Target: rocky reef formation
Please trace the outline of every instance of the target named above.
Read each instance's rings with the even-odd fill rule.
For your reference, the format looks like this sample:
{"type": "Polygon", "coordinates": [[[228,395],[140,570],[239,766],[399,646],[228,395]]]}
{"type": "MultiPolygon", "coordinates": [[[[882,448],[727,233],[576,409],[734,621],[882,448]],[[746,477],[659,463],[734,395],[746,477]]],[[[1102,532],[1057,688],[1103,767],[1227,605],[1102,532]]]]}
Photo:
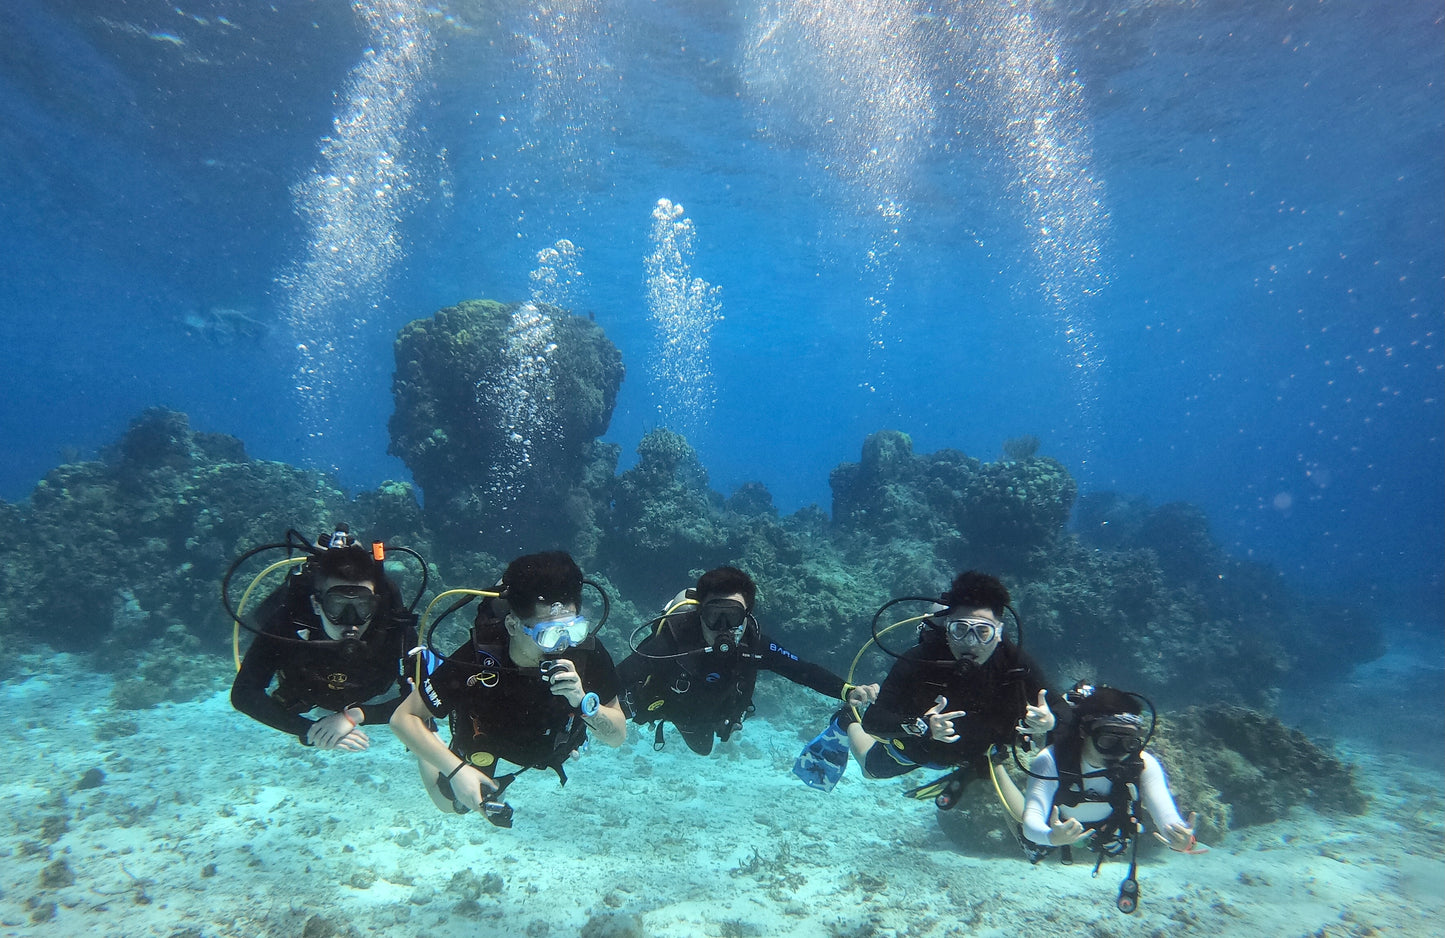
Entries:
{"type": "MultiPolygon", "coordinates": [[[[1132,671],[1141,681],[1162,687],[1164,676],[1159,661],[1189,662],[1188,682],[1212,696],[1258,704],[1266,703],[1291,674],[1310,680],[1343,678],[1354,666],[1378,659],[1385,651],[1383,630],[1365,607],[1341,602],[1325,603],[1299,598],[1270,567],[1229,556],[1212,540],[1207,519],[1198,507],[1178,502],[1152,507],[1147,500],[1103,492],[1082,497],[1075,520],[1078,547],[1098,558],[1134,556],[1140,563],[1105,576],[1089,575],[1087,558],[1065,566],[1064,580],[1114,585],[1134,583],[1131,602],[1121,607],[1123,636],[1134,642],[1132,671]],[[1139,580],[1146,575],[1156,586],[1147,589],[1139,580]]],[[[1070,617],[1056,600],[1074,586],[1040,586],[1039,607],[1057,610],[1049,616],[1057,635],[1088,636],[1078,616],[1070,617]]]]}
{"type": "Polygon", "coordinates": [[[728,540],[722,517],[722,498],[708,488],[708,476],[692,447],[679,435],[663,428],[648,433],[637,445],[638,463],[621,474],[612,488],[612,504],[606,518],[602,552],[606,570],[625,592],[660,602],[694,580],[698,573],[726,561],[728,540]]]}
{"type": "Polygon", "coordinates": [[[901,540],[925,543],[947,571],[979,566],[1005,574],[1028,571],[1056,544],[1066,525],[1078,490],[1075,481],[1058,461],[1030,453],[1022,458],[985,463],[950,448],[926,455],[914,454],[910,436],[898,431],[880,431],[865,439],[860,463],[843,463],[830,474],[834,520],[842,534],[874,545],[901,540]]]}
{"type": "Polygon", "coordinates": [[[65,651],[102,653],[109,666],[131,675],[117,689],[127,707],[188,696],[194,691],[196,671],[184,665],[194,658],[207,675],[224,662],[216,653],[231,630],[218,598],[219,581],[232,560],[246,548],[279,540],[290,527],[312,537],[343,519],[368,535],[388,540],[420,538],[420,513],[409,483],[390,483],[354,502],[324,474],[248,458],[240,441],[230,436],[193,432],[185,415],[156,408],[145,411],[99,460],[65,464],[48,473],[24,504],[0,506],[8,535],[0,548],[0,636],[13,649],[43,645],[65,651]]]}
{"type": "Polygon", "coordinates": [[[851,568],[870,571],[869,579],[885,586],[880,595],[936,595],[959,569],[975,568],[997,573],[1011,586],[1024,626],[1025,645],[1063,685],[1083,676],[1154,693],[1182,680],[1231,700],[1260,703],[1276,688],[1290,661],[1278,639],[1284,627],[1241,627],[1251,610],[1248,569],[1227,559],[1190,517],[1163,511],[1137,521],[1137,531],[1106,544],[1090,544],[1067,529],[1078,487],[1061,463],[1036,454],[1037,440],[1012,440],[1003,459],[987,463],[953,450],[916,455],[906,434],[885,430],[866,439],[860,462],[840,465],[831,475],[836,536],[851,568]],[[1227,572],[1229,588],[1214,587],[1227,572]]]}
{"type": "Polygon", "coordinates": [[[274,540],[289,527],[320,530],[349,500],[323,476],[284,465],[249,460],[239,439],[191,431],[186,416],[159,408],[146,411],[100,460],[59,466],[39,483],[25,505],[9,508],[16,518],[0,569],[0,602],[6,603],[6,621],[28,623],[29,631],[62,650],[83,650],[107,639],[119,619],[125,621],[130,641],[162,632],[172,623],[185,622],[202,629],[223,624],[215,586],[240,545],[274,540]]]}
{"type": "Polygon", "coordinates": [[[815,506],[781,518],[765,486],[747,482],[728,498],[710,488],[707,474],[691,445],[679,435],[662,428],[648,433],[639,444],[637,464],[617,477],[608,509],[599,513],[604,529],[598,566],[640,609],[656,610],[679,590],[691,586],[703,571],[727,563],[747,570],[758,584],[757,614],[765,629],[780,629],[793,649],[840,667],[847,661],[856,623],[867,620],[885,587],[865,568],[852,568],[835,539],[829,518],[815,506]]]}
{"type": "Polygon", "coordinates": [[[593,321],[559,309],[531,304],[506,305],[486,300],[461,303],[403,327],[395,342],[394,413],[389,422],[392,454],[402,459],[423,491],[427,522],[445,547],[461,552],[486,547],[501,555],[569,545],[586,560],[597,546],[596,506],[606,498],[593,487],[610,481],[616,467],[618,448],[596,442],[608,427],[624,373],[620,352],[593,321]]]}
{"type": "Polygon", "coordinates": [[[1274,715],[1242,707],[1211,705],[1192,707],[1170,720],[1166,740],[1182,775],[1202,779],[1219,793],[1218,800],[1229,806],[1231,827],[1240,827],[1282,818],[1293,805],[1305,805],[1325,813],[1362,814],[1368,807],[1368,795],[1359,787],[1353,767],[1338,759],[1302,733],[1285,725],[1274,715]]]}

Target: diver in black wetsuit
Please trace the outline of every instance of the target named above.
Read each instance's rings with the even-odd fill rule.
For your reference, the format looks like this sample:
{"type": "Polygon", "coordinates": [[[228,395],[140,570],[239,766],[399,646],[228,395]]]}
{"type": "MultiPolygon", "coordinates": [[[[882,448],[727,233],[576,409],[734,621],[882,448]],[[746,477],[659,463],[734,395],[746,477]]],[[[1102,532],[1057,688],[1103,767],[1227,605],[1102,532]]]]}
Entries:
{"type": "Polygon", "coordinates": [[[624,689],[623,704],[634,723],[655,724],[654,749],[662,748],[664,723],[673,723],[693,753],[710,754],[716,736],[725,742],[741,728],[743,717],[751,710],[754,687],[759,670],[771,671],[832,699],[862,705],[875,697],[878,685],[852,686],[824,667],[803,660],[763,633],[751,613],[757,588],[747,573],[727,565],[706,573],[661,616],[649,624],[654,630],[617,669],[624,689]]]}
{"type": "Polygon", "coordinates": [[[480,811],[495,824],[510,827],[511,809],[500,800],[501,792],[519,772],[531,768],[552,768],[565,785],[564,763],[584,745],[590,731],[608,746],[619,747],[626,737],[626,722],[617,699],[619,687],[611,657],[580,613],[583,575],[570,556],[560,550],[518,557],[507,567],[494,597],[481,603],[469,641],[435,666],[392,716],[392,728],[417,758],[426,790],[439,809],[449,813],[480,811]],[[451,725],[450,746],[432,730],[433,719],[446,717],[451,725]],[[499,774],[501,761],[520,767],[515,772],[499,774]]]}
{"type": "MultiPolygon", "coordinates": [[[[966,783],[989,774],[990,749],[1011,744],[1021,735],[1035,740],[1038,749],[1056,721],[1047,703],[1046,681],[1038,666],[1003,634],[1003,615],[1011,600],[1007,588],[995,577],[970,570],[958,575],[933,614],[923,620],[917,643],[902,654],[888,674],[874,704],[863,713],[860,725],[846,709],[839,715],[855,757],[870,778],[891,778],[924,767],[956,771],[909,793],[913,798],[933,798],[940,809],[953,808],[966,783]]],[[[1022,814],[1023,797],[1004,772],[998,774],[999,783],[1015,816],[1022,814]]]]}
{"type": "Polygon", "coordinates": [[[318,540],[310,558],[262,603],[257,621],[264,625],[246,653],[231,687],[231,701],[235,709],[264,724],[295,736],[304,745],[347,752],[366,750],[370,742],[361,725],[386,723],[411,689],[404,670],[407,653],[416,643],[415,617],[407,609],[396,586],[371,551],[357,543],[344,529],[318,540]],[[315,721],[304,715],[315,708],[333,711],[315,721]],[[398,690],[392,698],[368,704],[394,686],[398,690]]]}

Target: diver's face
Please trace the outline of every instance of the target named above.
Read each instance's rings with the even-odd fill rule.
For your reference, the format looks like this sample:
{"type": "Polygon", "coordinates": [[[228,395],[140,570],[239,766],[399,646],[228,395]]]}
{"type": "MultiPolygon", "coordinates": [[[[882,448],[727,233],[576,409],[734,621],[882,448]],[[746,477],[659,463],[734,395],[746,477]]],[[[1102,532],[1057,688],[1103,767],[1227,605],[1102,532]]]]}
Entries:
{"type": "Polygon", "coordinates": [[[951,607],[935,619],[943,628],[949,647],[955,658],[961,661],[970,661],[976,665],[981,665],[989,659],[1000,644],[1003,632],[1002,622],[989,608],[969,609],[962,607],[951,607]]]}
{"type": "Polygon", "coordinates": [[[334,641],[360,639],[371,625],[377,610],[379,601],[373,580],[353,581],[327,577],[319,585],[319,591],[311,597],[313,610],[319,618],[328,637],[334,641]]]}
{"type": "Polygon", "coordinates": [[[699,621],[705,641],[710,646],[715,645],[720,635],[728,634],[734,642],[740,640],[740,631],[746,622],[747,608],[744,596],[740,593],[711,595],[699,600],[698,607],[699,621]]]}

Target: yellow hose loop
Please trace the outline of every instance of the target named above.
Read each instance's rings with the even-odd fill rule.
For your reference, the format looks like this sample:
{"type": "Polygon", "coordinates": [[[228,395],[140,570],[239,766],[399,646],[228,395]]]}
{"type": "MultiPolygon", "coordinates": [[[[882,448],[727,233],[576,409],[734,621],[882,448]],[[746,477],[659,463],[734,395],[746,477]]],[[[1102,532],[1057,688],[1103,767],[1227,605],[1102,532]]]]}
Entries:
{"type": "Polygon", "coordinates": [[[695,606],[699,605],[698,600],[689,598],[685,598],[674,603],[666,608],[663,614],[659,617],[658,622],[653,634],[655,636],[659,634],[670,616],[676,612],[679,608],[690,605],[695,606]]]}
{"type": "Polygon", "coordinates": [[[239,619],[243,612],[250,596],[257,586],[264,578],[277,569],[305,562],[309,557],[294,557],[278,561],[268,566],[255,577],[242,595],[236,611],[236,620],[233,624],[233,659],[235,668],[238,673],[241,666],[241,657],[239,649],[239,634],[241,627],[239,619]]]}
{"type": "Polygon", "coordinates": [[[1022,823],[1022,818],[1014,813],[1003,793],[997,777],[998,767],[990,756],[989,761],[989,770],[990,778],[996,793],[1007,814],[1017,823],[1022,823]]]}
{"type": "MultiPolygon", "coordinates": [[[[445,598],[458,595],[494,598],[501,596],[499,592],[464,588],[458,588],[445,591],[437,595],[427,606],[422,616],[418,632],[419,647],[425,650],[428,646],[428,636],[430,625],[428,620],[435,605],[445,598]]],[[[422,672],[423,654],[416,655],[415,678],[418,687],[422,681],[422,672]]]]}
{"type": "MultiPolygon", "coordinates": [[[[862,645],[852,662],[844,683],[855,686],[853,679],[859,662],[870,646],[876,644],[876,638],[871,637],[862,645]]],[[[886,627],[878,636],[885,635],[897,627],[913,623],[929,617],[935,613],[930,612],[925,614],[900,620],[886,627]]],[[[861,721],[861,715],[855,705],[848,704],[856,720],[861,721]]]]}

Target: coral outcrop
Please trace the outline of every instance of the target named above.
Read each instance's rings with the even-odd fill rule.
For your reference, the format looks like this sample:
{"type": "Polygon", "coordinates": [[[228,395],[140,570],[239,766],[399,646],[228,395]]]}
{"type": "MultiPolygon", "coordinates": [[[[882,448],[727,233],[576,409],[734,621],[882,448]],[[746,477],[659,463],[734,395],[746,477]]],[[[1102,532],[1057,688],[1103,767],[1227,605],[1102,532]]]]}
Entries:
{"type": "MultiPolygon", "coordinates": [[[[1077,485],[1064,467],[1052,458],[1035,455],[985,464],[950,448],[922,456],[913,453],[911,438],[899,431],[881,431],[866,438],[860,462],[840,464],[831,474],[834,519],[841,531],[876,544],[899,540],[922,541],[953,570],[972,565],[1006,574],[1033,569],[1037,555],[1053,547],[1063,532],[1077,493],[1077,485]]],[[[1013,450],[1020,455],[1031,450],[1020,445],[1013,450]]]]}
{"type": "Polygon", "coordinates": [[[1181,810],[1196,810],[1209,824],[1203,831],[1236,829],[1282,818],[1292,806],[1303,805],[1325,813],[1361,814],[1368,808],[1368,796],[1359,786],[1353,766],[1342,761],[1298,731],[1288,727],[1270,714],[1243,707],[1213,705],[1187,708],[1183,713],[1163,720],[1153,748],[1167,767],[1181,810]]]}
{"type": "Polygon", "coordinates": [[[657,605],[696,578],[698,572],[725,562],[727,537],[721,521],[722,499],[708,487],[708,476],[693,449],[682,436],[664,428],[649,432],[637,446],[638,463],[621,474],[613,488],[613,504],[604,524],[603,549],[606,570],[624,591],[650,601],[646,605],[657,605]]]}
{"type": "Polygon", "coordinates": [[[395,339],[394,412],[389,422],[392,454],[404,460],[424,494],[426,521],[446,546],[459,552],[486,548],[500,555],[582,543],[578,555],[586,562],[596,544],[596,507],[607,495],[592,486],[609,481],[616,467],[617,449],[595,442],[608,428],[624,373],[620,352],[593,321],[552,307],[471,300],[406,325],[395,339]]]}
{"type": "Polygon", "coordinates": [[[388,531],[367,516],[325,474],[249,458],[235,437],[194,432],[183,414],[155,407],[143,413],[100,460],[62,465],[45,476],[23,506],[4,506],[8,535],[0,559],[0,620],[17,640],[41,640],[60,650],[81,651],[114,646],[132,654],[159,640],[174,652],[175,627],[215,648],[230,630],[218,599],[218,584],[228,564],[245,548],[279,540],[289,527],[313,536],[342,519],[374,538],[416,537],[416,507],[407,484],[389,484],[371,497],[368,508],[409,530],[388,531]]]}
{"type": "MultiPolygon", "coordinates": [[[[1081,500],[1076,521],[1079,544],[1098,558],[1133,556],[1136,581],[1145,570],[1157,586],[1141,595],[1153,595],[1144,617],[1135,612],[1117,621],[1126,635],[1141,642],[1129,652],[1140,678],[1159,687],[1168,669],[1148,663],[1189,662],[1191,684],[1213,696],[1264,705],[1292,673],[1307,681],[1343,678],[1354,666],[1378,659],[1385,652],[1383,630],[1368,609],[1355,604],[1306,601],[1292,593],[1278,572],[1263,565],[1228,556],[1211,538],[1207,519],[1197,507],[1176,502],[1152,508],[1146,499],[1095,492],[1081,500]]],[[[1099,564],[1077,554],[1063,580],[1070,584],[1100,580],[1088,570],[1099,564]]],[[[1036,607],[1057,620],[1060,610],[1057,585],[1035,589],[1036,607]]],[[[1063,628],[1072,636],[1084,638],[1084,631],[1063,628]]]]}

